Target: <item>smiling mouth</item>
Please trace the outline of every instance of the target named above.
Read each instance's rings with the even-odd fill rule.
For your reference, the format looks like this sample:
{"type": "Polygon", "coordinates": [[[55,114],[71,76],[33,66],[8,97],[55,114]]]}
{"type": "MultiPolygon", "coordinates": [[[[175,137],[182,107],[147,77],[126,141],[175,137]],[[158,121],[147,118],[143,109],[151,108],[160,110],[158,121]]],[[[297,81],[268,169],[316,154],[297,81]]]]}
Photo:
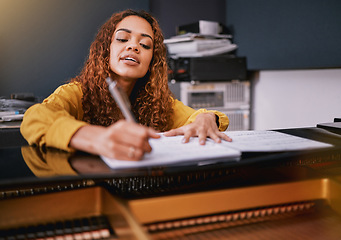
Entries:
{"type": "Polygon", "coordinates": [[[124,60],[131,61],[137,63],[139,62],[135,59],[130,57],[126,57],[125,59],[124,57],[124,60]]]}

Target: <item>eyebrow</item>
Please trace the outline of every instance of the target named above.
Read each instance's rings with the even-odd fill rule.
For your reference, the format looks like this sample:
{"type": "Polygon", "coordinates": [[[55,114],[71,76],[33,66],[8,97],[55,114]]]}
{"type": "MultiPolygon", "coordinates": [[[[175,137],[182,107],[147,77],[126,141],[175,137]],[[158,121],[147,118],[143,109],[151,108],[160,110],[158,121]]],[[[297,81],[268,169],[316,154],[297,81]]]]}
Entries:
{"type": "MultiPolygon", "coordinates": [[[[121,31],[128,32],[126,33],[131,33],[133,32],[129,29],[123,28],[116,30],[116,32],[121,31]]],[[[150,38],[152,40],[154,39],[148,34],[142,33],[141,32],[141,36],[150,38]]]]}

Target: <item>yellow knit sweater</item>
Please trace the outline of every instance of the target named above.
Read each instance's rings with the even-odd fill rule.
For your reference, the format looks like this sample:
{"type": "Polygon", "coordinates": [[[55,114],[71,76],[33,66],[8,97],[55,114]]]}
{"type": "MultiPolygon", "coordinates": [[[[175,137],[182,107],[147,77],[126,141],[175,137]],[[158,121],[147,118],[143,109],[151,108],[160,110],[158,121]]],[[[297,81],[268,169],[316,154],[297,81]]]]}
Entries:
{"type": "MultiPolygon", "coordinates": [[[[76,83],[70,83],[58,87],[53,94],[52,94],[41,103],[34,105],[27,110],[24,116],[20,129],[23,136],[31,145],[35,144],[42,147],[44,146],[57,148],[68,151],[74,150],[69,147],[69,143],[72,137],[79,128],[89,123],[83,122],[82,93],[81,86],[76,83]]],[[[228,127],[229,121],[228,117],[223,113],[216,111],[203,109],[195,110],[185,105],[181,102],[175,99],[173,106],[174,112],[172,129],[177,128],[190,123],[194,121],[196,116],[200,113],[207,112],[214,112],[219,118],[219,130],[224,131],[228,127]]]]}

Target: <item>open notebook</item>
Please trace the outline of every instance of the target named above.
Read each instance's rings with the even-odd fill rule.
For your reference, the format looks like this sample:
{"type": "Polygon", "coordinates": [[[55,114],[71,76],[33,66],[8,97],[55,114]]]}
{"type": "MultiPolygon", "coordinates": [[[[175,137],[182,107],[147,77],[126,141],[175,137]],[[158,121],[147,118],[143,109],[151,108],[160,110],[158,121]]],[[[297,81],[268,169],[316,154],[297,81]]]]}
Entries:
{"type": "Polygon", "coordinates": [[[145,154],[144,158],[140,161],[127,161],[115,159],[111,159],[101,156],[104,162],[110,167],[114,169],[119,169],[145,167],[169,165],[174,164],[184,164],[189,163],[206,164],[218,161],[238,161],[242,152],[266,152],[293,151],[319,148],[332,147],[332,145],[282,133],[274,131],[232,131],[225,133],[234,140],[231,142],[224,141],[219,144],[210,139],[207,139],[206,145],[199,145],[198,138],[191,138],[190,143],[181,143],[183,136],[169,137],[161,136],[161,139],[149,139],[150,143],[153,149],[151,153],[145,154]]]}

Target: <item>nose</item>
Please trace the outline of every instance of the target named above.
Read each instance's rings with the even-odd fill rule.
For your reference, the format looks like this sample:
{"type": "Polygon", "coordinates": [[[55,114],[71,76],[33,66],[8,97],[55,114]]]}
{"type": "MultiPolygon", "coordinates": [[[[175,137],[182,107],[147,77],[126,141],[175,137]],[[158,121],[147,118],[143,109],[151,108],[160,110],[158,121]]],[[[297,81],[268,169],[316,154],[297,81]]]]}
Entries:
{"type": "Polygon", "coordinates": [[[127,45],[126,49],[129,50],[131,50],[137,53],[139,53],[140,49],[139,50],[139,45],[136,43],[131,42],[131,43],[127,45]]]}

